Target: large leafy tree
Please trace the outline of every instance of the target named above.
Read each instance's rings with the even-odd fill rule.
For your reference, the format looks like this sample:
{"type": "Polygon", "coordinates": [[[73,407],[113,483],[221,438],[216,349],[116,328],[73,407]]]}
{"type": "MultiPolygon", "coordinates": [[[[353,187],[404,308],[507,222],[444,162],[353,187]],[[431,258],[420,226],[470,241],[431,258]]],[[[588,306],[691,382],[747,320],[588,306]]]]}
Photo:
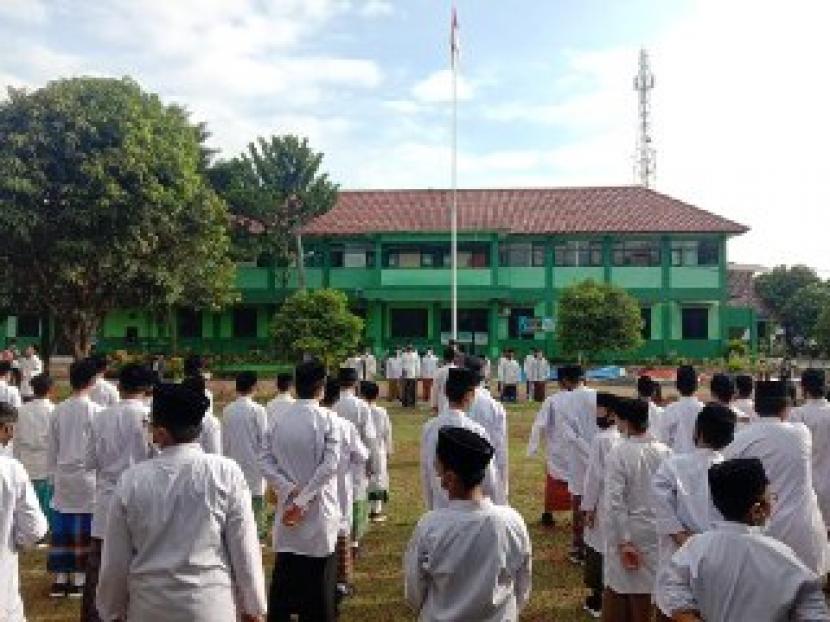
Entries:
{"type": "Polygon", "coordinates": [[[815,306],[821,297],[822,281],[813,269],[805,266],[797,265],[792,267],[778,266],[769,273],[758,276],[755,280],[755,290],[772,317],[783,328],[786,347],[793,352],[797,352],[809,338],[817,317],[815,306]]]}
{"type": "Polygon", "coordinates": [[[234,267],[229,255],[226,206],[201,175],[208,155],[203,143],[206,133],[204,126],[192,124],[183,108],[163,104],[157,96],[145,92],[131,79],[76,78],[56,81],[32,93],[11,89],[8,100],[0,105],[0,227],[5,235],[1,250],[6,265],[6,304],[12,309],[54,317],[79,358],[86,355],[106,313],[117,308],[143,308],[161,312],[177,304],[202,307],[224,304],[232,300],[234,267]]]}
{"type": "MultiPolygon", "coordinates": [[[[330,210],[335,203],[338,188],[321,169],[323,154],[312,149],[307,139],[289,135],[261,138],[249,144],[247,151],[233,159],[216,163],[210,170],[209,176],[215,189],[227,202],[233,218],[232,233],[236,258],[247,260],[269,258],[272,265],[285,266],[293,258],[302,252],[300,229],[313,218],[330,210]]],[[[302,279],[302,260],[299,264],[302,279]]]]}
{"type": "Polygon", "coordinates": [[[824,283],[815,283],[801,288],[794,293],[782,310],[782,321],[789,344],[798,352],[808,351],[816,340],[816,331],[819,319],[824,309],[830,308],[830,287],[824,283]]]}
{"type": "Polygon", "coordinates": [[[314,291],[304,290],[296,292],[285,301],[273,320],[271,331],[276,343],[277,349],[281,354],[295,360],[299,360],[305,355],[311,355],[320,359],[332,371],[358,348],[363,329],[363,320],[350,312],[346,295],[339,290],[323,289],[314,291]]]}
{"type": "Polygon", "coordinates": [[[559,301],[557,323],[557,337],[565,354],[591,360],[601,353],[626,352],[640,347],[643,343],[642,336],[643,321],[638,301],[624,290],[614,286],[589,280],[564,289],[559,301]]]}

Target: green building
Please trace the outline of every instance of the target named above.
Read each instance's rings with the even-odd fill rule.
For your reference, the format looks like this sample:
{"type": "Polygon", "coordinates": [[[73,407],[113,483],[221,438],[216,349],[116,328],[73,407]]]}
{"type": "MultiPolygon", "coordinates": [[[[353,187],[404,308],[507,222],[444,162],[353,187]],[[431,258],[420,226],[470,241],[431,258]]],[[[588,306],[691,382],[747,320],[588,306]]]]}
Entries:
{"type": "MultiPolygon", "coordinates": [[[[730,304],[727,253],[728,238],[745,233],[748,228],[643,187],[595,187],[587,188],[463,190],[458,192],[459,252],[459,338],[489,357],[510,346],[522,353],[537,346],[554,358],[559,352],[554,332],[557,301],[563,288],[589,278],[623,286],[641,302],[646,343],[636,357],[679,356],[698,358],[721,356],[729,338],[744,338],[756,348],[758,319],[754,308],[730,304]]],[[[366,320],[366,342],[378,353],[406,343],[437,348],[448,339],[450,330],[450,279],[449,192],[444,190],[342,191],[335,209],[312,222],[304,231],[304,274],[308,288],[333,287],[347,292],[354,310],[366,320]]],[[[253,260],[238,266],[237,280],[242,303],[219,314],[179,308],[172,323],[139,309],[124,309],[107,317],[98,341],[101,349],[168,350],[174,337],[178,348],[215,353],[268,348],[268,323],[282,300],[298,287],[298,270],[269,267],[253,260]]],[[[29,318],[8,318],[8,332],[24,341],[38,329],[29,318]]]]}

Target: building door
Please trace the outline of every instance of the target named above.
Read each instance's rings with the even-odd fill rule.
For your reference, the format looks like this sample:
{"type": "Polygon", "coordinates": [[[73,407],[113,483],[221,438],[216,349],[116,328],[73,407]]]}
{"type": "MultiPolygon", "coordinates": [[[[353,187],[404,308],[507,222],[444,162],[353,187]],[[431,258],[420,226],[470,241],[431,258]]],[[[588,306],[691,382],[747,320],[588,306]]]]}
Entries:
{"type": "MultiPolygon", "coordinates": [[[[484,353],[490,340],[489,331],[489,309],[458,309],[458,339],[465,347],[468,353],[474,355],[480,351],[484,353]]],[[[441,309],[441,329],[442,337],[451,335],[452,326],[451,309],[441,309]]]]}

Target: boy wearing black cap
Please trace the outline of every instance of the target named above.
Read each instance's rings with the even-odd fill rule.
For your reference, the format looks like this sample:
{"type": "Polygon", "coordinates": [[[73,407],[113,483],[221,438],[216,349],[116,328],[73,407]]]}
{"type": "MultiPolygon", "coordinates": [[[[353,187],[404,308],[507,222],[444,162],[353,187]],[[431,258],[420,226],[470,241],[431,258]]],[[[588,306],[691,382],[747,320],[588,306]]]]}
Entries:
{"type": "Polygon", "coordinates": [[[515,358],[514,351],[508,348],[504,359],[500,362],[498,372],[498,379],[501,386],[501,401],[506,402],[515,403],[517,399],[517,387],[521,378],[521,368],[519,363],[515,358]]]}
{"type": "Polygon", "coordinates": [[[443,354],[442,364],[435,373],[433,385],[431,391],[430,403],[431,409],[434,414],[440,414],[447,410],[448,406],[446,394],[446,386],[449,370],[456,367],[457,350],[449,346],[444,349],[443,354]]]}
{"type": "Polygon", "coordinates": [[[756,410],[760,417],[758,421],[740,430],[732,443],[723,451],[726,458],[758,457],[763,464],[772,491],[778,499],[766,530],[766,534],[788,544],[805,565],[818,575],[825,575],[830,567],[830,555],[826,530],[813,486],[812,461],[812,441],[809,430],[801,423],[786,422],[790,402],[787,383],[782,381],[768,381],[756,383],[756,410]]]}
{"type": "MultiPolygon", "coordinates": [[[[696,449],[693,453],[672,455],[662,462],[653,479],[659,550],[659,568],[667,564],[674,553],[692,535],[708,531],[720,517],[712,504],[707,475],[710,467],[723,461],[722,449],[733,441],[738,416],[732,409],[721,404],[712,403],[705,406],[698,416],[695,431],[696,449]]],[[[667,617],[671,613],[664,610],[663,615],[667,617]]]]}
{"type": "Polygon", "coordinates": [[[830,404],[825,396],[827,390],[825,370],[809,369],[803,372],[801,378],[801,385],[804,401],[803,405],[793,409],[789,417],[789,421],[804,423],[811,432],[812,444],[813,483],[825,523],[830,531],[830,450],[830,404]]]}
{"type": "Polygon", "coordinates": [[[10,404],[17,409],[22,405],[22,400],[18,388],[10,383],[12,369],[12,365],[10,361],[0,360],[0,402],[5,402],[10,404]]]}
{"type": "Polygon", "coordinates": [[[591,442],[598,431],[596,420],[596,391],[585,386],[583,368],[579,365],[569,365],[563,369],[565,386],[568,392],[564,401],[565,416],[564,421],[564,436],[569,445],[568,463],[569,477],[568,484],[572,505],[572,542],[568,560],[574,563],[584,563],[584,528],[582,512],[580,508],[591,442]]]}
{"type": "MultiPolygon", "coordinates": [[[[474,398],[477,381],[476,376],[468,369],[461,367],[449,368],[445,390],[449,405],[448,409],[424,424],[421,442],[421,480],[426,511],[447,507],[449,501],[446,490],[442,486],[434,467],[439,431],[442,427],[462,427],[473,431],[489,442],[489,437],[482,426],[469,418],[466,414],[474,398]]],[[[498,477],[492,462],[488,462],[483,484],[484,492],[495,504],[505,504],[504,491],[498,481],[498,477]]]]}
{"type": "MultiPolygon", "coordinates": [[[[35,546],[44,536],[47,530],[47,521],[40,507],[38,499],[23,466],[17,461],[6,456],[0,456],[0,569],[2,585],[0,589],[0,613],[4,620],[21,621],[25,619],[19,586],[18,552],[35,546]]],[[[17,408],[6,402],[0,402],[0,447],[6,446],[12,441],[17,415],[17,408]]]]}
{"type": "Polygon", "coordinates": [[[580,510],[585,513],[585,536],[586,552],[584,582],[591,592],[584,604],[584,609],[593,617],[600,618],[602,609],[603,575],[603,558],[606,548],[606,540],[605,525],[606,519],[605,486],[605,467],[609,453],[620,442],[621,436],[616,425],[616,409],[617,397],[610,393],[600,391],[597,395],[597,424],[599,431],[592,440],[584,483],[584,493],[582,497],[580,510]]]}
{"type": "Polygon", "coordinates": [[[269,401],[266,406],[266,410],[269,429],[272,424],[273,420],[282,412],[286,411],[294,404],[295,400],[291,393],[294,383],[293,373],[281,373],[277,375],[276,384],[277,392],[274,398],[269,401]]]}
{"type": "Polygon", "coordinates": [[[383,506],[388,501],[389,489],[388,456],[394,451],[392,437],[392,426],[386,409],[376,404],[379,394],[379,388],[376,382],[363,380],[360,384],[360,394],[369,406],[377,436],[378,460],[376,471],[369,480],[368,496],[370,507],[369,518],[371,522],[384,522],[387,518],[383,513],[383,506]]]}
{"type": "Polygon", "coordinates": [[[127,470],[120,479],[112,497],[103,546],[101,571],[97,595],[97,606],[103,620],[225,620],[262,621],[266,610],[265,588],[260,548],[246,480],[238,465],[228,458],[203,453],[197,442],[201,422],[209,404],[204,394],[181,385],[162,384],[155,388],[151,418],[153,441],[160,449],[159,455],[127,470]]]}
{"type": "Polygon", "coordinates": [[[50,420],[55,407],[50,398],[54,381],[48,376],[41,374],[34,377],[31,381],[34,398],[18,409],[18,422],[14,447],[14,456],[22,462],[31,480],[45,515],[50,516],[53,488],[48,476],[47,461],[50,420]]]}
{"type": "Polygon", "coordinates": [[[86,467],[95,470],[96,478],[95,500],[91,530],[91,547],[87,562],[87,574],[82,603],[81,622],[95,622],[100,620],[95,605],[95,595],[99,578],[102,542],[106,532],[110,502],[118,480],[122,473],[132,466],[152,457],[148,434],[150,408],[146,405],[143,398],[150,382],[149,371],[138,364],[127,364],[121,370],[119,380],[120,401],[98,413],[92,421],[86,453],[86,467]]]}
{"type": "Polygon", "coordinates": [[[369,520],[369,507],[368,494],[369,478],[377,472],[379,461],[378,435],[369,405],[356,394],[358,378],[357,371],[352,368],[341,368],[337,376],[340,387],[340,397],[333,409],[339,416],[351,422],[358,431],[361,441],[369,452],[368,468],[354,474],[354,489],[352,525],[352,549],[357,555],[360,541],[368,530],[369,520]]]}
{"type": "Polygon", "coordinates": [[[269,621],[288,621],[292,614],[299,614],[300,619],[334,621],[336,614],[337,560],[335,550],[341,523],[340,500],[338,493],[338,470],[344,447],[336,415],[319,404],[325,385],[325,366],[314,358],[298,365],[295,371],[297,402],[287,411],[278,415],[269,431],[262,462],[264,475],[277,492],[278,501],[274,530],[274,546],[277,556],[269,599],[269,621]]]}
{"type": "Polygon", "coordinates": [[[265,408],[254,400],[258,381],[256,373],[251,371],[242,371],[236,377],[237,399],[225,407],[222,418],[222,433],[223,455],[236,461],[244,473],[252,499],[252,503],[261,539],[265,539],[268,532],[267,518],[264,498],[265,483],[259,463],[261,449],[265,441],[268,425],[265,408]]]}
{"type": "Polygon", "coordinates": [[[755,413],[753,397],[755,380],[749,375],[742,374],[736,376],[735,380],[736,392],[737,396],[733,403],[733,407],[739,412],[739,426],[743,426],[757,419],[757,414],[755,413]]]}
{"type": "Polygon", "coordinates": [[[422,620],[461,620],[494,621],[517,620],[520,612],[529,599],[531,588],[531,543],[524,521],[516,511],[506,506],[496,506],[487,497],[482,485],[494,452],[492,445],[478,433],[467,428],[444,426],[438,432],[433,460],[436,475],[449,498],[447,507],[429,512],[418,522],[405,555],[405,598],[422,620]]]}
{"type": "Polygon", "coordinates": [[[726,461],[712,466],[707,475],[714,504],[725,520],[716,524],[714,529],[690,538],[658,575],[655,600],[661,609],[670,613],[673,620],[691,622],[704,620],[738,622],[784,622],[792,620],[830,620],[820,581],[798,558],[790,548],[759,531],[775,508],[775,500],[769,486],[762,463],[756,457],[726,461]]]}
{"type": "Polygon", "coordinates": [[[607,457],[605,492],[607,507],[606,555],[604,559],[604,581],[606,589],[603,596],[602,615],[603,622],[646,622],[652,619],[652,595],[658,558],[658,549],[652,480],[661,462],[672,452],[648,433],[648,404],[643,400],[623,398],[617,401],[616,412],[620,430],[624,437],[611,451],[607,457]]]}
{"type": "Polygon", "coordinates": [[[664,411],[655,401],[659,385],[651,376],[643,375],[637,379],[637,389],[638,397],[648,402],[649,406],[649,429],[655,431],[659,429],[660,425],[660,420],[664,411]]]}
{"type": "MultiPolygon", "coordinates": [[[[222,455],[222,425],[214,413],[214,399],[212,391],[207,386],[208,377],[205,371],[205,361],[201,356],[193,354],[184,361],[184,375],[183,384],[190,386],[195,392],[203,392],[209,402],[209,406],[202,423],[202,431],[198,440],[200,445],[205,453],[217,454],[222,455]]],[[[161,380],[153,370],[148,370],[153,386],[161,380]]]]}
{"type": "Polygon", "coordinates": [[[508,433],[507,415],[503,405],[493,398],[484,385],[486,379],[483,359],[468,355],[465,359],[465,366],[472,372],[477,383],[475,390],[475,395],[468,414],[469,418],[478,423],[483,427],[495,449],[494,463],[499,483],[502,487],[504,499],[508,498],[509,490],[508,433]]]}
{"type": "Polygon", "coordinates": [[[96,481],[96,471],[86,465],[87,449],[93,420],[103,408],[90,399],[89,394],[97,376],[97,369],[89,359],[72,363],[69,372],[69,379],[73,393],[68,399],[57,405],[50,420],[49,443],[47,454],[47,471],[54,487],[52,503],[51,546],[47,561],[47,569],[55,576],[50,596],[56,598],[64,597],[81,598],[85,581],[86,564],[91,544],[91,525],[94,508],[96,481]]]}
{"type": "Polygon", "coordinates": [[[680,397],[677,401],[667,406],[664,410],[659,428],[653,432],[656,437],[671,448],[675,453],[689,453],[694,451],[694,428],[697,417],[704,405],[696,396],[699,385],[698,375],[694,367],[688,366],[682,366],[677,369],[676,376],[676,387],[680,397]]]}

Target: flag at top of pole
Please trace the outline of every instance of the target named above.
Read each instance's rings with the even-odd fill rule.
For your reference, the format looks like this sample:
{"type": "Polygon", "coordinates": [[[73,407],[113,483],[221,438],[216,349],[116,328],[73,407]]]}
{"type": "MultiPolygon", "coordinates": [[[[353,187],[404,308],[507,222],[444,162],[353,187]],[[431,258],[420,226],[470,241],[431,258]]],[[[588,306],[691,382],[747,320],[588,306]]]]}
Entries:
{"type": "Polygon", "coordinates": [[[452,80],[452,117],[451,140],[451,201],[450,212],[451,244],[451,331],[453,340],[458,340],[458,298],[457,294],[458,284],[457,238],[457,77],[460,53],[459,32],[459,25],[456,8],[453,3],[452,10],[450,41],[452,80]]]}

